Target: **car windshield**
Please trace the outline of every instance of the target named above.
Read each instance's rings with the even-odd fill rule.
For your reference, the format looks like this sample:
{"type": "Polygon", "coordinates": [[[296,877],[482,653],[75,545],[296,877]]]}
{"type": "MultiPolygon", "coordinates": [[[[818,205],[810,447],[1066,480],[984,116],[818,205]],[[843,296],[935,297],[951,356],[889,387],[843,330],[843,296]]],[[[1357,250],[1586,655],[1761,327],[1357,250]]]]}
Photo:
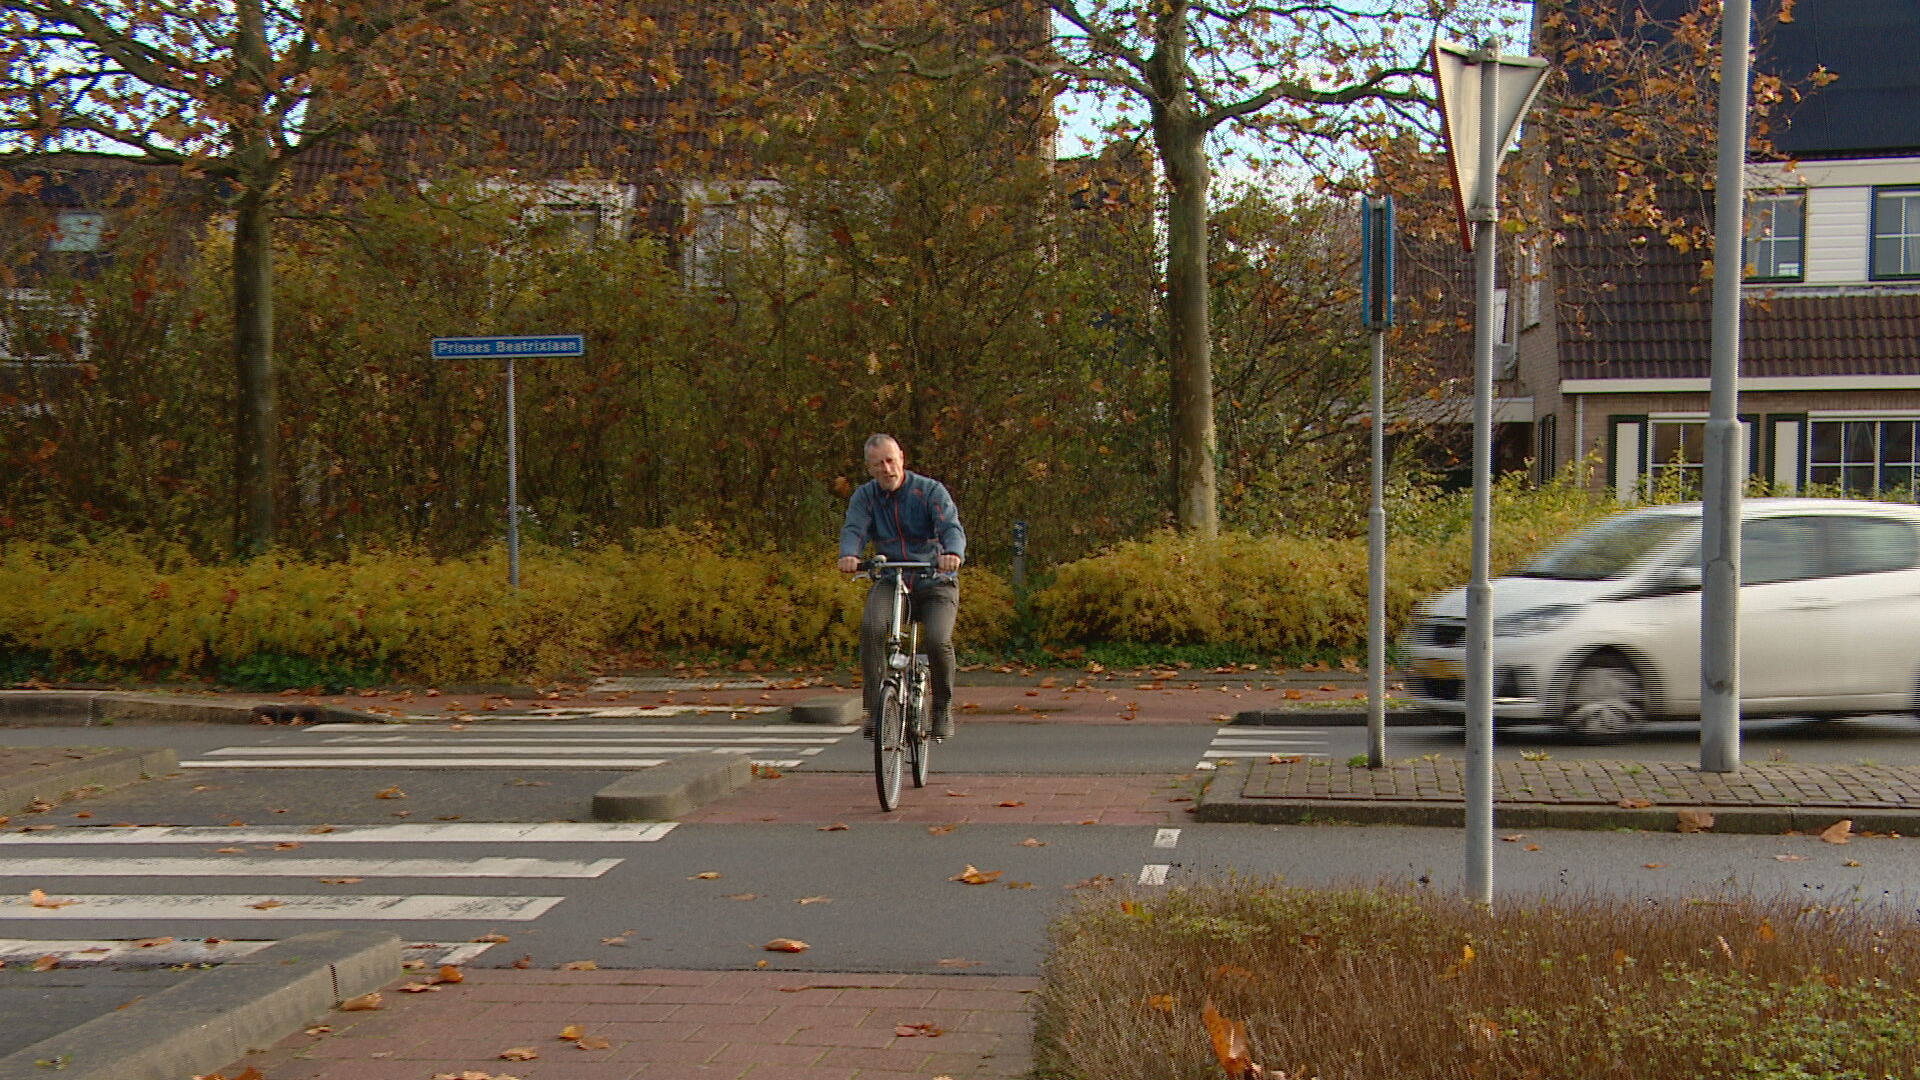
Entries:
{"type": "Polygon", "coordinates": [[[1698,519],[1691,516],[1671,513],[1618,515],[1604,520],[1553,546],[1520,571],[1517,576],[1569,580],[1595,581],[1611,578],[1630,568],[1657,548],[1678,535],[1698,519]]]}

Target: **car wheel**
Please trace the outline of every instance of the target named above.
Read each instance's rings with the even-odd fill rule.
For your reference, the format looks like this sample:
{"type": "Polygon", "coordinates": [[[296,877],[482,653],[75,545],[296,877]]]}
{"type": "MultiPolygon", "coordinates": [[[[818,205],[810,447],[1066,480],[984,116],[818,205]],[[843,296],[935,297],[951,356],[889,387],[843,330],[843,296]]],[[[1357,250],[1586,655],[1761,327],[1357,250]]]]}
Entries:
{"type": "Polygon", "coordinates": [[[1638,731],[1646,723],[1646,700],[1644,684],[1638,673],[1624,661],[1612,657],[1588,661],[1574,673],[1568,687],[1567,708],[1561,723],[1573,735],[1588,743],[1608,743],[1622,740],[1638,731]]]}

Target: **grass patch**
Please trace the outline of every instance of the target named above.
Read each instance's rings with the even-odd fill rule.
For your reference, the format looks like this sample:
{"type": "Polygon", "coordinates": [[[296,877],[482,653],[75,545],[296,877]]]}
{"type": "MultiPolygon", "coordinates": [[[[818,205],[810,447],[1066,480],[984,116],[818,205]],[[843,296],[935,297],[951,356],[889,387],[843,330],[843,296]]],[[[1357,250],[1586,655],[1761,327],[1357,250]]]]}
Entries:
{"type": "Polygon", "coordinates": [[[1576,1076],[1588,1080],[1868,1080],[1920,1077],[1920,938],[1855,907],[1755,900],[1703,901],[1559,897],[1512,901],[1491,912],[1452,897],[1395,888],[1320,890],[1241,880],[1132,896],[1092,896],[1053,925],[1036,1032],[1036,1076],[1053,1080],[1214,1080],[1222,1075],[1201,1016],[1207,1003],[1245,1028],[1251,1061],[1297,1080],[1522,1080],[1576,1076]]]}

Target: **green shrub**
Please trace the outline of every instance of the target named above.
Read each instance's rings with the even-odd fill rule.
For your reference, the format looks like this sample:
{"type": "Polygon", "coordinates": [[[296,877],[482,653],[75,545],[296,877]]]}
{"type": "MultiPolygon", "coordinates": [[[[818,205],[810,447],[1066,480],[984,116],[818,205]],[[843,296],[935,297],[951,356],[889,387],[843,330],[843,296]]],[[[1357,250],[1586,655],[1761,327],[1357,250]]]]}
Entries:
{"type": "MultiPolygon", "coordinates": [[[[497,547],[468,557],[439,559],[407,551],[361,552],[339,561],[304,561],[277,555],[234,564],[201,564],[180,548],[146,549],[128,540],[55,544],[20,542],[0,548],[0,593],[17,599],[0,609],[0,638],[20,675],[91,670],[149,677],[207,678],[250,689],[362,685],[389,677],[435,682],[488,682],[578,674],[610,653],[694,650],[790,661],[842,660],[854,653],[862,591],[833,568],[829,553],[803,558],[727,549],[702,533],[670,531],[635,536],[632,543],[583,549],[531,548],[523,552],[521,588],[508,588],[505,551],[497,547]]],[[[973,647],[1002,645],[1015,623],[1011,591],[993,572],[971,567],[965,574],[960,639],[973,647]]]]}

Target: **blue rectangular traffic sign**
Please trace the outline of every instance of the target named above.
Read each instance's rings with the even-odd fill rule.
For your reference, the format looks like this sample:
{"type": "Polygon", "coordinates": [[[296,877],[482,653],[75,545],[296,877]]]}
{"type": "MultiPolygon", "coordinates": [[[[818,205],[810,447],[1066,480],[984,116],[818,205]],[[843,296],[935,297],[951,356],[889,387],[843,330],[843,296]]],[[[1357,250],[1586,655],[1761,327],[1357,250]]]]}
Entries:
{"type": "Polygon", "coordinates": [[[437,358],[488,358],[542,356],[584,356],[584,335],[566,335],[504,336],[432,338],[432,357],[437,358]]]}

